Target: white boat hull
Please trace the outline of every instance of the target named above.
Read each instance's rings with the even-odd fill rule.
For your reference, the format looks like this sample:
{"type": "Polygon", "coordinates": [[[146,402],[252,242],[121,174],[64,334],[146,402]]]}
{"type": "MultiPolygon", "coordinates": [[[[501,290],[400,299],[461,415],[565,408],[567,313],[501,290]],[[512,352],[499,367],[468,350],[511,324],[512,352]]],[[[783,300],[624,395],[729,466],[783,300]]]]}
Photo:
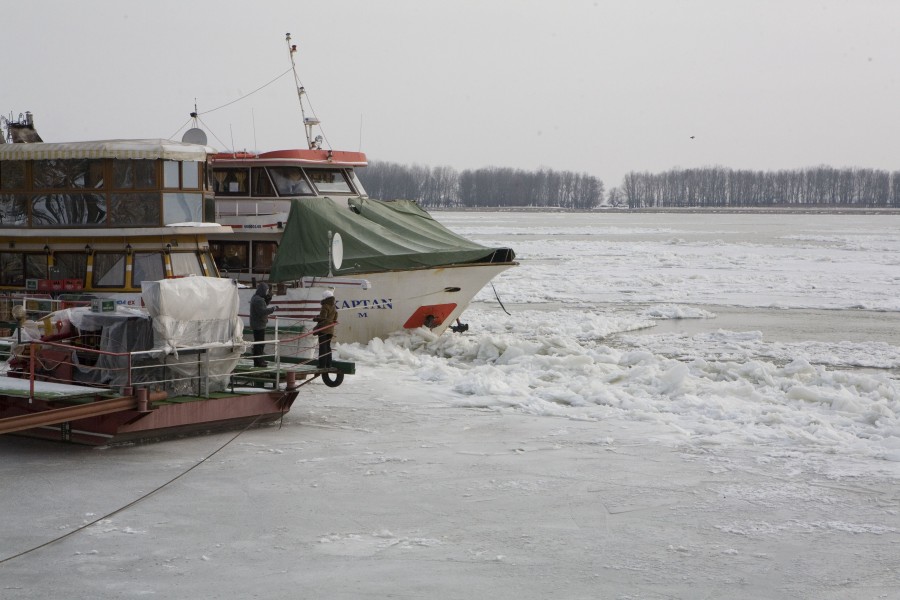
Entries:
{"type": "MultiPolygon", "coordinates": [[[[511,267],[514,263],[485,263],[400,271],[362,274],[355,276],[364,278],[371,284],[367,289],[358,283],[360,279],[350,280],[350,285],[341,285],[339,278],[317,280],[313,286],[288,288],[273,297],[271,304],[279,307],[273,316],[278,317],[279,328],[302,326],[309,332],[315,328],[314,317],[318,314],[323,290],[334,289],[338,311],[338,323],[334,341],[341,343],[367,343],[374,338],[385,338],[395,332],[424,326],[439,334],[452,325],[467,307],[475,295],[495,276],[511,267]]],[[[249,312],[249,302],[255,289],[240,289],[241,313],[245,319],[249,312]]]]}

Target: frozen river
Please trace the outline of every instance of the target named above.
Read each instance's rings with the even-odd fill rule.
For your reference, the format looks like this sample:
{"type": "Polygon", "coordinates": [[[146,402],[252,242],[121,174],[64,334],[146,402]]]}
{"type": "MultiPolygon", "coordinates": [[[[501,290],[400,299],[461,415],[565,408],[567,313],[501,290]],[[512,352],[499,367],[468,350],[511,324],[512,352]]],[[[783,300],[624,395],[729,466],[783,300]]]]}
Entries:
{"type": "Polygon", "coordinates": [[[685,598],[899,598],[900,561],[900,216],[808,215],[477,213],[440,212],[437,219],[481,243],[513,246],[521,262],[481,292],[463,318],[471,326],[467,334],[435,337],[421,331],[340,349],[342,358],[355,361],[359,372],[334,391],[316,383],[307,386],[281,426],[135,447],[85,449],[10,438],[0,439],[0,500],[5,508],[0,541],[0,597],[14,599],[78,597],[254,598],[685,598]]]}

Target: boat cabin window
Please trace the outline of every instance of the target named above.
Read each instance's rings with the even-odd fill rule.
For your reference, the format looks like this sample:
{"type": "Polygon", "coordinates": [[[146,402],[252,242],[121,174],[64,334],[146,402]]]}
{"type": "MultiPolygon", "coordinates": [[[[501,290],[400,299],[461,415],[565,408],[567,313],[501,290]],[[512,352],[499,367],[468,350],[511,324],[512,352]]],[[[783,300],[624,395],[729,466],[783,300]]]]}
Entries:
{"type": "Polygon", "coordinates": [[[125,286],[126,264],[126,256],[125,252],[98,252],[93,255],[92,272],[93,279],[92,282],[93,287],[113,287],[120,288],[125,286]]]}
{"type": "Polygon", "coordinates": [[[306,173],[317,189],[320,194],[327,193],[353,194],[353,190],[350,185],[342,170],[338,169],[307,169],[306,173]]]}
{"type": "Polygon", "coordinates": [[[157,175],[156,166],[157,162],[154,160],[141,160],[117,159],[113,161],[113,180],[115,189],[153,189],[157,188],[157,175]]]}
{"type": "Polygon", "coordinates": [[[348,172],[350,178],[353,186],[356,190],[357,194],[363,197],[369,197],[363,186],[361,182],[353,169],[349,169],[348,172]]]}
{"type": "Polygon", "coordinates": [[[314,193],[312,188],[303,175],[303,171],[298,167],[269,167],[269,171],[272,176],[274,182],[280,196],[311,195],[314,193]]]}
{"type": "Polygon", "coordinates": [[[138,192],[136,193],[114,193],[110,194],[109,218],[109,225],[115,227],[128,227],[147,226],[152,227],[159,226],[161,222],[161,210],[158,193],[148,192],[144,193],[138,192]]]}
{"type": "Polygon", "coordinates": [[[106,226],[106,217],[107,213],[106,198],[105,194],[77,193],[50,193],[33,196],[31,203],[32,227],[54,227],[77,226],[85,227],[100,226],[106,226]]]}
{"type": "Polygon", "coordinates": [[[26,279],[48,279],[47,254],[30,254],[19,252],[0,252],[0,285],[15,285],[20,286],[24,284],[26,279]]]}
{"type": "Polygon", "coordinates": [[[132,276],[132,287],[139,287],[143,281],[157,281],[165,278],[165,268],[162,252],[136,252],[133,257],[132,276]]]}
{"type": "Polygon", "coordinates": [[[199,258],[196,252],[174,252],[170,254],[170,260],[172,267],[172,274],[177,277],[195,275],[202,276],[203,273],[199,258]]]}
{"type": "Polygon", "coordinates": [[[10,190],[23,189],[25,182],[25,163],[21,161],[2,161],[0,164],[0,189],[5,190],[10,190]]]}
{"type": "MultiPolygon", "coordinates": [[[[207,172],[205,162],[123,158],[119,159],[70,159],[0,160],[0,229],[14,227],[53,228],[76,227],[156,227],[172,223],[214,221],[215,203],[211,193],[204,200],[204,192],[209,189],[204,179],[207,172]]],[[[239,188],[248,179],[235,175],[239,188]]]]}
{"type": "Polygon", "coordinates": [[[191,222],[201,222],[203,215],[203,199],[202,194],[198,193],[194,194],[188,193],[165,193],[163,196],[163,223],[168,224],[191,222]]]}
{"type": "Polygon", "coordinates": [[[88,254],[83,251],[64,251],[62,252],[57,252],[53,255],[54,261],[53,267],[51,267],[51,279],[78,279],[83,281],[87,272],[87,264],[88,254]]]}
{"type": "Polygon", "coordinates": [[[195,161],[185,161],[181,163],[182,181],[181,189],[200,189],[200,163],[195,161]]]}
{"type": "Polygon", "coordinates": [[[163,188],[178,189],[180,185],[179,168],[179,163],[175,161],[167,161],[169,160],[163,162],[163,188]]]}
{"type": "Polygon", "coordinates": [[[213,174],[214,184],[214,192],[218,195],[248,196],[249,172],[249,168],[223,168],[221,169],[215,169],[213,174]]]}
{"type": "Polygon", "coordinates": [[[33,160],[33,182],[35,189],[102,189],[104,185],[104,161],[100,159],[49,159],[51,160],[33,160]]]}
{"type": "Polygon", "coordinates": [[[252,195],[258,197],[271,197],[275,195],[274,188],[265,169],[260,167],[251,168],[252,186],[252,195]]]}
{"type": "Polygon", "coordinates": [[[46,255],[36,254],[25,254],[25,277],[33,279],[48,279],[48,261],[46,255]]]}
{"type": "Polygon", "coordinates": [[[0,252],[0,285],[23,285],[25,280],[24,273],[24,254],[17,252],[0,252]]]}
{"type": "Polygon", "coordinates": [[[271,269],[278,246],[276,242],[259,242],[253,242],[253,271],[256,273],[269,273],[271,269]]]}
{"type": "MultiPolygon", "coordinates": [[[[28,255],[21,252],[0,252],[0,285],[25,285],[25,264],[28,259],[28,255]]],[[[47,257],[42,255],[43,263],[43,273],[36,273],[29,276],[37,279],[47,279],[47,257]]]]}
{"type": "Polygon", "coordinates": [[[228,272],[232,273],[237,272],[249,272],[249,242],[210,242],[210,250],[217,266],[220,272],[228,272]]]}
{"type": "Polygon", "coordinates": [[[200,163],[196,161],[184,161],[184,162],[169,160],[163,161],[163,187],[169,189],[200,189],[200,163]]]}
{"type": "Polygon", "coordinates": [[[17,194],[0,194],[0,227],[24,227],[28,225],[28,202],[25,196],[17,194]]]}

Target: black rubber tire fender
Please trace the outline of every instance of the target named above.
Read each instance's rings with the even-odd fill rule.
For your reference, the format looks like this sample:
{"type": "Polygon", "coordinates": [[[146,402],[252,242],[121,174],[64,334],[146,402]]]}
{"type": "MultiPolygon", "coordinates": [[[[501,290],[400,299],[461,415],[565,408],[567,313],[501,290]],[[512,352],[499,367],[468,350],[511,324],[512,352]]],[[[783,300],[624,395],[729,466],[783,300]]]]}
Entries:
{"type": "Polygon", "coordinates": [[[326,386],[334,388],[339,386],[343,381],[344,377],[344,373],[340,372],[334,373],[329,373],[325,372],[327,373],[322,373],[322,379],[326,386]]]}

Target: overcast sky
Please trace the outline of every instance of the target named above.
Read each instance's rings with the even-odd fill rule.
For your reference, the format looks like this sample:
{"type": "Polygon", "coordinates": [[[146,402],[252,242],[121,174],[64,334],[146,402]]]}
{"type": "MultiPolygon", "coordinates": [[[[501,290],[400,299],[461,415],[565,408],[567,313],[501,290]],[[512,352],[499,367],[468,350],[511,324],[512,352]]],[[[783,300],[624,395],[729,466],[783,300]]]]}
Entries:
{"type": "MultiPolygon", "coordinates": [[[[441,0],[341,0],[333,2],[200,0],[108,1],[33,0],[21,3],[4,28],[4,74],[0,84],[3,115],[32,111],[45,142],[171,136],[188,120],[196,97],[201,114],[235,100],[282,74],[290,65],[284,37],[288,31],[298,45],[298,72],[333,149],[364,150],[370,159],[463,169],[488,166],[579,171],[601,177],[608,188],[620,184],[625,172],[717,165],[751,169],[791,169],[820,165],[900,169],[900,2],[889,0],[691,0],[441,0]]],[[[243,100],[203,115],[212,146],[267,150],[305,146],[293,79],[287,76],[243,100]]]]}

